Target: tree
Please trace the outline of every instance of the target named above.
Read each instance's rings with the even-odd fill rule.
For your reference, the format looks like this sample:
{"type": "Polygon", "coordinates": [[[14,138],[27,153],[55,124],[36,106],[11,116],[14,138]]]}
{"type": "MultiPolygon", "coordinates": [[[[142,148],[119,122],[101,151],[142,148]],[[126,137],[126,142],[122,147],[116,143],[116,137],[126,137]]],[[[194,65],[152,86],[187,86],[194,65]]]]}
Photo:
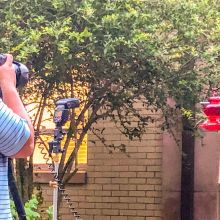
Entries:
{"type": "MultiPolygon", "coordinates": [[[[74,129],[79,125],[83,126],[75,148],[65,164],[62,160],[59,172],[59,178],[65,183],[73,173],[66,172],[74,161],[78,150],[85,134],[90,130],[99,136],[101,141],[106,142],[101,136],[102,131],[98,131],[93,128],[93,124],[102,119],[109,118],[121,126],[121,132],[131,139],[136,137],[140,138],[145,129],[147,124],[152,122],[153,118],[148,115],[142,115],[135,107],[135,102],[142,102],[145,107],[154,110],[163,110],[166,128],[170,126],[173,112],[167,105],[167,98],[171,97],[175,99],[177,107],[182,110],[183,115],[191,115],[194,110],[194,104],[200,100],[205,88],[209,91],[212,86],[219,87],[219,77],[218,73],[219,65],[219,7],[215,0],[189,1],[172,0],[168,1],[114,0],[81,0],[75,1],[63,0],[24,0],[26,1],[13,0],[2,3],[0,11],[1,25],[0,23],[1,45],[1,51],[11,51],[18,61],[26,61],[34,76],[30,85],[23,90],[24,103],[33,102],[38,103],[39,110],[35,121],[36,131],[39,131],[44,106],[52,106],[55,99],[72,96],[85,98],[81,100],[81,112],[70,124],[67,141],[64,148],[68,148],[68,141],[74,134],[74,129]],[[137,121],[136,126],[130,126],[130,117],[137,121]],[[88,110],[90,111],[89,118],[85,121],[83,115],[88,110]]],[[[116,147],[125,152],[125,147],[121,145],[116,147]]]]}

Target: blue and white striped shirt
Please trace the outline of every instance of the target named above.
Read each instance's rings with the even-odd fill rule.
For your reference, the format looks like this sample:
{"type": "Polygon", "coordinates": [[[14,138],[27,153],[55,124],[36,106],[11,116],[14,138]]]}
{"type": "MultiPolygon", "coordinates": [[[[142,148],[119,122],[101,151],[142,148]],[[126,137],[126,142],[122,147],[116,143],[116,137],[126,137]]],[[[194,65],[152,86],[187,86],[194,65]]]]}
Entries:
{"type": "Polygon", "coordinates": [[[19,116],[17,115],[3,103],[3,102],[0,98],[0,220],[12,220],[10,208],[9,190],[8,185],[8,157],[12,156],[19,152],[22,148],[28,139],[30,135],[30,131],[27,122],[19,116]]]}

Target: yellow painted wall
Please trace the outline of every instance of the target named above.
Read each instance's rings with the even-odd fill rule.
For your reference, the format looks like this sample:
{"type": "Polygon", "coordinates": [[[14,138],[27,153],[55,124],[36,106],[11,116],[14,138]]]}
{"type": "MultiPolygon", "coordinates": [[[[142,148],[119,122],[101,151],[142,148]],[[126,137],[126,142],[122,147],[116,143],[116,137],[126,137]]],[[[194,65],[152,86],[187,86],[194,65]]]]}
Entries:
{"type": "MultiPolygon", "coordinates": [[[[78,152],[78,164],[86,164],[87,162],[87,134],[78,152]]],[[[43,147],[45,148],[43,144],[40,144],[40,143],[39,139],[36,144],[34,153],[33,158],[34,165],[35,164],[43,164],[45,163],[45,159],[43,158],[43,154],[41,153],[41,149],[39,149],[43,147]]],[[[68,158],[72,151],[73,151],[75,143],[74,141],[71,141],[67,152],[67,157],[65,158],[68,158]]],[[[42,138],[47,146],[48,146],[48,141],[52,140],[53,138],[52,136],[44,135],[42,138]]],[[[63,141],[61,144],[61,148],[63,145],[63,141]]],[[[46,152],[46,150],[43,151],[46,152]]]]}
{"type": "MultiPolygon", "coordinates": [[[[42,144],[39,143],[42,142],[38,139],[36,144],[34,153],[33,157],[33,160],[34,164],[44,164],[45,162],[45,158],[44,160],[43,155],[40,148],[44,148],[46,147],[42,144]]],[[[78,164],[86,164],[87,162],[87,135],[86,135],[81,146],[79,151],[78,152],[78,164]]],[[[45,110],[44,115],[44,119],[41,125],[43,129],[48,129],[52,130],[55,128],[55,124],[54,124],[52,119],[48,120],[51,116],[49,111],[45,110]]],[[[49,141],[53,140],[53,135],[49,136],[47,135],[43,135],[41,136],[44,141],[44,142],[49,149],[48,142],[49,141]]],[[[70,143],[67,153],[67,159],[69,155],[70,155],[74,148],[75,143],[73,139],[70,143]]],[[[79,110],[76,109],[76,114],[79,114],[79,110]]],[[[30,116],[34,114],[34,110],[33,112],[32,110],[30,116]]],[[[88,118],[88,113],[87,114],[86,112],[85,117],[88,118]]],[[[64,141],[62,141],[61,148],[63,145],[64,141]]],[[[29,106],[30,109],[34,107],[33,106],[29,106]]],[[[68,126],[68,122],[66,125],[66,129],[68,126]]],[[[46,150],[43,151],[46,152],[46,150]]]]}

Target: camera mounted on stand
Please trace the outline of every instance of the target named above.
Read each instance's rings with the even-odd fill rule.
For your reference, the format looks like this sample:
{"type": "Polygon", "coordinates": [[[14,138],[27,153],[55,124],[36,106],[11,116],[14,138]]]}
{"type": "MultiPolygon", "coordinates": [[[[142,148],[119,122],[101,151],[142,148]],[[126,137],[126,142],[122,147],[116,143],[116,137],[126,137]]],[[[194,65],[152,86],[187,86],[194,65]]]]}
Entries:
{"type": "MultiPolygon", "coordinates": [[[[59,169],[59,157],[58,155],[63,153],[63,151],[61,147],[61,142],[65,133],[62,130],[62,128],[69,119],[69,115],[70,109],[78,108],[80,104],[79,99],[73,98],[67,98],[65,99],[61,99],[56,102],[56,106],[53,120],[56,126],[54,130],[54,140],[50,141],[49,144],[49,155],[51,156],[54,163],[54,171],[53,169],[54,175],[54,180],[56,181],[51,181],[49,185],[53,187],[53,220],[57,220],[58,197],[59,186],[60,182],[58,177],[59,169]]],[[[75,210],[74,212],[74,216],[77,217],[79,216],[75,210]]]]}
{"type": "Polygon", "coordinates": [[[69,119],[69,115],[70,109],[73,109],[79,107],[80,104],[79,99],[73,98],[67,98],[65,99],[61,99],[56,102],[56,106],[53,120],[56,126],[54,132],[54,140],[49,142],[49,152],[50,156],[52,153],[62,153],[61,145],[61,141],[63,138],[64,133],[63,133],[62,129],[62,125],[63,127],[69,119]]]}

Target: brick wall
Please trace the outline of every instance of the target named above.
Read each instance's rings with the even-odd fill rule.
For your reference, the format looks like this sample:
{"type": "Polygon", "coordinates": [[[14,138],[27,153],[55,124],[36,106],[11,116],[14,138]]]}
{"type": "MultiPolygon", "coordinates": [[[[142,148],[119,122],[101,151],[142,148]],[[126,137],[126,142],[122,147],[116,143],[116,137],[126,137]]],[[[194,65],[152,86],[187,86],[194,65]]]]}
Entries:
{"type": "MultiPolygon", "coordinates": [[[[93,134],[89,134],[89,139],[96,143],[88,142],[88,160],[87,173],[88,175],[87,184],[70,185],[66,188],[74,203],[74,205],[81,215],[83,220],[162,220],[162,210],[161,204],[162,198],[162,180],[161,176],[162,162],[162,132],[157,123],[150,124],[141,142],[137,140],[131,141],[119,133],[114,124],[108,121],[102,121],[95,126],[98,128],[106,127],[104,134],[109,144],[118,144],[122,143],[126,145],[126,149],[129,156],[120,152],[116,152],[109,154],[107,149],[103,145],[93,134]]],[[[46,185],[42,185],[44,200],[44,206],[51,206],[52,196],[52,189],[46,185]]],[[[63,201],[61,211],[62,215],[61,219],[66,220],[73,219],[65,203],[63,201]]]]}

